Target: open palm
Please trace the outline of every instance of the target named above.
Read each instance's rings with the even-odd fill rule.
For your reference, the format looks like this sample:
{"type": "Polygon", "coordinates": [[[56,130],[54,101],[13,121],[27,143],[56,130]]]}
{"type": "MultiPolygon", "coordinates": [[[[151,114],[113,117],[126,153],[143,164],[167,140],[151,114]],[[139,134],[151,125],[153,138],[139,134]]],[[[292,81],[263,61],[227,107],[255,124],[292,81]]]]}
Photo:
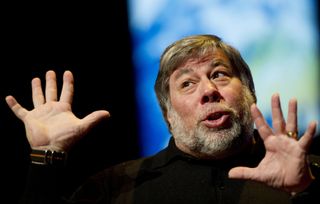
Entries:
{"type": "Polygon", "coordinates": [[[255,104],[251,108],[252,116],[261,137],[263,139],[266,150],[265,156],[256,168],[241,167],[235,167],[229,171],[229,178],[248,179],[264,183],[272,187],[278,188],[292,193],[305,190],[308,186],[312,182],[313,178],[309,170],[307,158],[307,153],[316,129],[316,123],[314,122],[310,123],[306,131],[299,140],[287,136],[287,132],[297,132],[297,103],[295,99],[290,100],[287,122],[285,122],[281,109],[279,95],[275,94],[272,98],[272,107],[273,129],[268,125],[263,116],[255,104]]]}
{"type": "Polygon", "coordinates": [[[66,151],[70,149],[72,145],[88,132],[91,127],[104,118],[109,117],[109,113],[104,110],[96,111],[88,115],[82,119],[77,118],[73,113],[71,106],[73,97],[74,85],[73,74],[69,71],[65,71],[63,78],[63,85],[60,97],[60,99],[57,98],[57,88],[55,72],[49,70],[46,74],[46,83],[45,96],[41,87],[41,83],[39,78],[34,78],[32,81],[32,97],[34,106],[33,110],[29,111],[22,107],[13,96],[7,96],[6,101],[8,105],[17,117],[22,120],[25,126],[27,138],[32,148],[41,149],[61,150],[66,151]]]}

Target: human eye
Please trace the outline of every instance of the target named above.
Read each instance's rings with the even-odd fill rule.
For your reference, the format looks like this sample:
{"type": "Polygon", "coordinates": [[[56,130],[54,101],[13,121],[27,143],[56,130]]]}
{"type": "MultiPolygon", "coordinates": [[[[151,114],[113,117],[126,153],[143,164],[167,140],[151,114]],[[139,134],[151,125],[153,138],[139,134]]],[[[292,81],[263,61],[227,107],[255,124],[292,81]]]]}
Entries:
{"type": "Polygon", "coordinates": [[[223,71],[217,71],[213,72],[213,74],[211,75],[211,79],[227,79],[225,78],[229,77],[228,73],[223,71]]]}
{"type": "Polygon", "coordinates": [[[183,81],[180,86],[180,88],[184,89],[185,88],[189,87],[193,84],[192,83],[191,81],[183,81]]]}

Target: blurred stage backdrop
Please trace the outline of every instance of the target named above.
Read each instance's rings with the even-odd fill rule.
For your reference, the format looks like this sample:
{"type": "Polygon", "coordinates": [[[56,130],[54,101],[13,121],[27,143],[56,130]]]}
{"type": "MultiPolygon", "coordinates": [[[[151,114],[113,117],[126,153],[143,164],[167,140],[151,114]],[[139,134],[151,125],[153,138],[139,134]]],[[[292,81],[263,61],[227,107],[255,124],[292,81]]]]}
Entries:
{"type": "Polygon", "coordinates": [[[263,0],[259,1],[253,0],[180,0],[175,1],[167,0],[128,0],[129,22],[133,44],[132,57],[134,66],[137,109],[139,116],[139,135],[142,155],[150,155],[165,147],[170,136],[158,105],[153,88],[159,64],[159,57],[167,45],[180,38],[192,34],[216,34],[239,50],[250,67],[254,78],[258,101],[258,105],[271,125],[270,98],[273,93],[278,92],[281,98],[284,114],[287,115],[287,104],[290,98],[294,97],[298,98],[299,132],[303,133],[310,120],[320,120],[319,85],[319,38],[317,0],[263,0]]]}

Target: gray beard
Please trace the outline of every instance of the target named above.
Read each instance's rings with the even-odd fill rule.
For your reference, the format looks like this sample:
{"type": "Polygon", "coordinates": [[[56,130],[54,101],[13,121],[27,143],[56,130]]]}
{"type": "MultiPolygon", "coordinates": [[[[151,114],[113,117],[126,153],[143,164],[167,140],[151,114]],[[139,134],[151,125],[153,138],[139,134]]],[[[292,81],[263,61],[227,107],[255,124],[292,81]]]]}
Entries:
{"type": "Polygon", "coordinates": [[[231,120],[231,126],[223,128],[208,128],[200,123],[196,124],[196,128],[192,129],[186,127],[182,119],[174,109],[170,108],[169,110],[172,117],[171,131],[175,139],[177,144],[181,144],[191,152],[199,157],[213,158],[218,159],[227,157],[241,151],[242,147],[244,147],[253,136],[253,124],[250,112],[250,107],[253,101],[251,94],[248,90],[244,90],[243,99],[236,109],[227,106],[223,104],[213,104],[213,106],[230,112],[231,120]]]}

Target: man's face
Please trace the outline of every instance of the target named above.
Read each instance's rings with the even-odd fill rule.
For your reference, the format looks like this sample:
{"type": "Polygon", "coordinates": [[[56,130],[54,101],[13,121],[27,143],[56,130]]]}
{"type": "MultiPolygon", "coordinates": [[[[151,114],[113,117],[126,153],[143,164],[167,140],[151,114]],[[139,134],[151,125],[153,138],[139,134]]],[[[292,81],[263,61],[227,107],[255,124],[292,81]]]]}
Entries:
{"type": "Polygon", "coordinates": [[[181,150],[199,157],[205,157],[222,158],[234,153],[244,145],[252,135],[253,126],[250,115],[250,105],[254,102],[250,92],[242,83],[234,71],[229,60],[222,51],[217,49],[215,52],[200,59],[190,59],[174,71],[170,77],[169,81],[169,85],[171,105],[168,110],[167,118],[171,126],[172,133],[175,138],[176,144],[181,150]]]}

